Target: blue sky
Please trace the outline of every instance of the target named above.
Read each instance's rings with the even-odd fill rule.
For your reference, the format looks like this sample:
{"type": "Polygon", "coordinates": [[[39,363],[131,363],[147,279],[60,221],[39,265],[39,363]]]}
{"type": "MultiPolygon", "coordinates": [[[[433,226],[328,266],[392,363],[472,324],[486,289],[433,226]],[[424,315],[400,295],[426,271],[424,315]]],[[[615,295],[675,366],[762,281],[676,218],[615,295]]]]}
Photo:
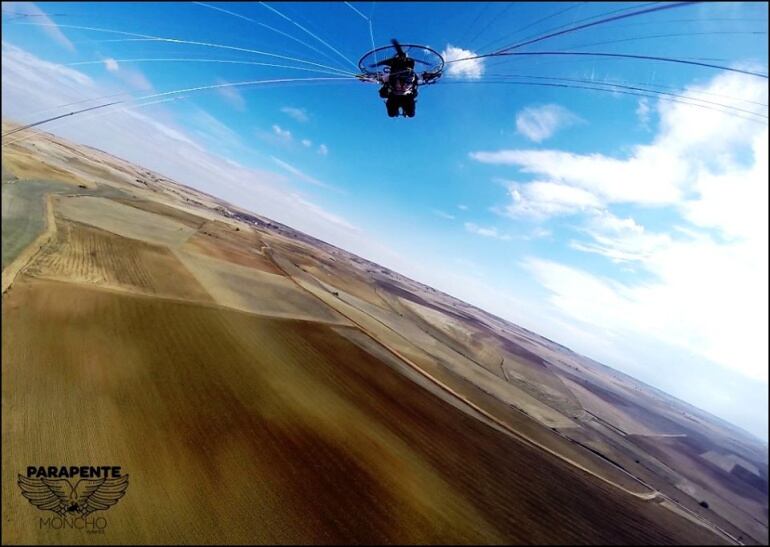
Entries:
{"type": "MultiPolygon", "coordinates": [[[[151,99],[52,123],[49,130],[106,150],[308,232],[480,306],[667,391],[767,438],[767,79],[681,64],[588,57],[530,57],[455,63],[437,85],[422,89],[415,119],[389,119],[374,86],[350,80],[219,88],[151,99]],[[510,74],[661,86],[702,107],[616,93],[538,86],[484,84],[510,74]],[[714,103],[761,113],[765,118],[723,109],[714,103]]],[[[74,109],[61,104],[123,92],[142,97],[180,89],[276,78],[342,78],[371,46],[369,21],[378,47],[393,37],[430,46],[450,56],[485,52],[611,11],[644,6],[636,3],[350,3],[267,4],[285,17],[258,3],[218,3],[219,10],[195,3],[3,3],[3,116],[29,122],[74,109]],[[227,48],[143,39],[118,32],[221,45],[227,48]],[[215,62],[189,62],[189,58],[282,64],[278,67],[215,62]],[[188,59],[188,61],[134,62],[130,59],[188,59]],[[329,75],[286,67],[332,71],[329,75]],[[256,54],[254,50],[294,59],[256,54]]],[[[617,21],[530,45],[520,51],[595,51],[686,58],[767,73],[767,7],[765,3],[702,3],[617,21]]]]}

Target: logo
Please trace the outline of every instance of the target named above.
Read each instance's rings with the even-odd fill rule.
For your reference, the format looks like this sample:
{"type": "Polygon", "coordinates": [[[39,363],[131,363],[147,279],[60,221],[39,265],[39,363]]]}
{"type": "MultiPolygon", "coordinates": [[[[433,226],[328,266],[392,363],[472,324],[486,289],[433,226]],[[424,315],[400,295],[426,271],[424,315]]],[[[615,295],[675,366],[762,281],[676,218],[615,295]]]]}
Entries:
{"type": "Polygon", "coordinates": [[[81,529],[90,528],[95,529],[90,531],[102,531],[106,526],[105,518],[87,519],[94,512],[108,510],[123,497],[128,487],[128,475],[121,475],[121,467],[105,466],[100,467],[86,466],[39,467],[29,466],[25,476],[18,474],[18,484],[24,497],[33,505],[41,510],[54,512],[59,518],[40,519],[40,527],[60,529],[69,527],[81,529]]]}

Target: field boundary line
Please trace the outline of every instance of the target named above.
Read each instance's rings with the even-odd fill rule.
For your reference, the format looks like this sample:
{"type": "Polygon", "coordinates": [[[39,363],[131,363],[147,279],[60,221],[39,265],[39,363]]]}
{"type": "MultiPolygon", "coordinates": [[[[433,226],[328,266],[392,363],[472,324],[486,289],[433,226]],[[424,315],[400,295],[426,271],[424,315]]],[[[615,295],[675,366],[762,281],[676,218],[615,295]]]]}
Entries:
{"type": "Polygon", "coordinates": [[[22,251],[2,272],[2,295],[11,287],[16,278],[38,253],[49,241],[57,231],[53,205],[53,195],[48,192],[45,196],[46,224],[46,228],[26,247],[22,251]]]}
{"type": "MultiPolygon", "coordinates": [[[[343,312],[336,310],[352,322],[357,328],[375,342],[383,347],[426,378],[448,393],[461,401],[501,427],[511,436],[529,445],[543,450],[574,467],[578,468],[610,485],[622,490],[635,497],[646,500],[654,500],[660,496],[660,492],[643,483],[636,477],[630,476],[645,487],[653,491],[649,493],[642,493],[634,492],[610,480],[600,476],[580,464],[569,459],[547,447],[522,434],[500,419],[463,396],[453,389],[424,370],[398,351],[375,337],[359,323],[343,312]]],[[[311,292],[299,283],[274,260],[272,261],[303,290],[311,292]]],[[[269,255],[272,260],[272,249],[266,245],[269,255]]],[[[313,294],[317,298],[329,306],[329,304],[319,297],[313,294]]]]}
{"type": "MultiPolygon", "coordinates": [[[[658,503],[667,510],[683,518],[708,529],[716,535],[728,540],[735,544],[742,545],[737,539],[717,525],[689,510],[627,471],[620,469],[644,487],[653,491],[646,493],[638,493],[628,489],[621,485],[592,471],[584,466],[566,457],[517,431],[505,422],[466,398],[427,372],[387,344],[377,339],[356,321],[338,309],[334,308],[339,313],[348,319],[363,333],[441,389],[448,393],[495,424],[511,437],[527,445],[544,451],[570,466],[576,468],[610,486],[620,490],[642,501],[658,503]]],[[[328,306],[332,306],[296,281],[272,256],[272,248],[267,244],[263,244],[262,250],[267,250],[267,254],[276,266],[288,276],[297,286],[321,300],[328,306]]]]}

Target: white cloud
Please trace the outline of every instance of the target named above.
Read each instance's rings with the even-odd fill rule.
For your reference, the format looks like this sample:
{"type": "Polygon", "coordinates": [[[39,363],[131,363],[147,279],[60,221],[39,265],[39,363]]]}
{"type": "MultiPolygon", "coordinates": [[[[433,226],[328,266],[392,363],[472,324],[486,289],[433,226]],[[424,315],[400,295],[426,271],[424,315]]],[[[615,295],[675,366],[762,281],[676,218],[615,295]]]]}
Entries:
{"type": "Polygon", "coordinates": [[[273,124],[272,127],[273,133],[280,138],[288,141],[292,140],[292,135],[291,131],[282,128],[276,124],[273,124]]]}
{"type": "Polygon", "coordinates": [[[572,240],[569,245],[576,250],[603,255],[616,263],[647,261],[653,257],[655,253],[670,246],[673,239],[666,233],[657,234],[648,232],[644,227],[631,218],[622,219],[607,211],[595,211],[593,216],[587,220],[581,230],[593,240],[589,243],[572,240]]]}
{"type": "MultiPolygon", "coordinates": [[[[623,284],[608,277],[612,269],[602,275],[557,262],[530,257],[524,264],[550,294],[550,303],[570,320],[589,324],[595,329],[613,334],[621,341],[672,346],[751,379],[767,382],[768,376],[768,131],[765,125],[680,104],[658,105],[661,126],[651,145],[640,147],[625,161],[596,155],[580,156],[555,151],[538,158],[527,152],[476,158],[511,161],[583,189],[591,189],[606,207],[619,200],[648,205],[664,205],[680,218],[653,232],[630,216],[621,217],[601,207],[589,208],[580,230],[587,238],[570,241],[571,248],[601,255],[617,264],[631,264],[646,275],[642,282],[637,276],[623,284]],[[611,184],[611,173],[650,190],[659,197],[653,201],[611,184]],[[589,186],[588,165],[596,169],[596,185],[589,186]],[[644,162],[652,162],[642,178],[632,171],[644,168],[644,162]],[[665,158],[667,162],[653,162],[652,158],[665,158]]],[[[739,75],[720,75],[698,90],[758,101],[767,101],[767,85],[739,75]]],[[[540,196],[547,205],[561,203],[553,196],[540,196]]]]}
{"type": "Polygon", "coordinates": [[[464,211],[468,210],[468,206],[463,204],[459,204],[458,206],[457,204],[457,208],[463,211],[464,211]]]}
{"type": "Polygon", "coordinates": [[[517,131],[530,140],[538,143],[553,136],[560,129],[581,121],[581,118],[571,112],[567,109],[557,104],[547,104],[539,106],[533,106],[527,107],[518,112],[516,118],[516,123],[517,131]]]}
{"type": "Polygon", "coordinates": [[[119,65],[117,61],[113,58],[107,58],[105,59],[104,60],[105,68],[110,72],[117,72],[119,69],[119,65]]]}
{"type": "Polygon", "coordinates": [[[689,182],[689,165],[673,150],[653,145],[636,146],[630,159],[618,159],[598,154],[583,155],[553,150],[503,150],[492,152],[471,152],[471,158],[483,163],[517,166],[523,173],[531,173],[559,184],[582,189],[593,194],[602,202],[615,203],[672,204],[681,199],[684,186],[689,182]]]}
{"type": "Polygon", "coordinates": [[[308,139],[302,139],[301,141],[302,145],[308,148],[312,146],[312,141],[308,139]]]}
{"type": "Polygon", "coordinates": [[[608,248],[607,253],[629,253],[621,260],[640,260],[642,266],[655,276],[654,281],[634,284],[622,284],[577,268],[545,260],[529,259],[525,264],[540,282],[551,294],[550,301],[558,310],[574,320],[589,324],[603,332],[614,332],[619,339],[642,335],[685,350],[743,375],[762,381],[767,381],[768,361],[766,338],[768,323],[767,269],[760,266],[762,259],[753,255],[758,249],[743,245],[725,246],[704,237],[694,241],[659,241],[644,254],[630,242],[608,248]]]}
{"type": "Polygon", "coordinates": [[[310,119],[306,109],[302,108],[293,107],[287,106],[281,107],[281,111],[296,121],[303,123],[307,123],[310,119]]]}
{"type": "Polygon", "coordinates": [[[318,148],[318,153],[323,156],[327,156],[328,154],[328,147],[324,144],[320,144],[318,148]]]}
{"type": "Polygon", "coordinates": [[[632,218],[620,218],[607,211],[599,211],[596,215],[589,219],[588,226],[592,230],[605,233],[618,234],[623,233],[640,234],[644,232],[644,228],[640,225],[632,218]]]}
{"type": "MultiPolygon", "coordinates": [[[[3,84],[12,83],[19,85],[23,82],[30,84],[29,93],[36,96],[45,95],[41,91],[51,79],[58,85],[74,97],[80,92],[81,96],[85,88],[90,93],[95,84],[90,77],[83,73],[65,66],[43,60],[3,40],[2,45],[2,66],[4,75],[3,84]]],[[[43,105],[54,104],[61,104],[55,101],[42,99],[43,105]]],[[[47,107],[38,105],[38,109],[47,107]]]]}
{"type": "Polygon", "coordinates": [[[435,215],[448,220],[454,220],[455,216],[440,210],[434,209],[432,211],[435,215]]]}
{"type": "Polygon", "coordinates": [[[644,98],[639,99],[636,111],[637,118],[639,119],[641,125],[645,128],[649,128],[651,108],[648,100],[645,96],[644,98]]]}
{"type": "Polygon", "coordinates": [[[335,188],[307,174],[290,164],[273,156],[270,157],[275,163],[301,180],[317,186],[329,189],[335,189],[335,188]]]}
{"type": "Polygon", "coordinates": [[[125,116],[132,118],[151,128],[156,134],[172,141],[176,141],[190,146],[201,152],[205,149],[191,139],[181,130],[155,120],[153,117],[133,111],[126,111],[125,116]]]}
{"type": "Polygon", "coordinates": [[[142,72],[137,69],[132,68],[130,69],[122,68],[118,73],[125,82],[132,87],[141,91],[149,91],[153,90],[153,86],[147,77],[142,72]]]}
{"type": "Polygon", "coordinates": [[[720,173],[701,169],[694,187],[699,197],[682,203],[681,209],[686,219],[698,226],[718,229],[728,238],[754,238],[767,232],[767,217],[768,187],[767,183],[768,163],[767,155],[768,145],[768,133],[764,131],[755,134],[750,144],[754,163],[749,167],[725,164],[720,173]]]}
{"type": "Polygon", "coordinates": [[[623,316],[628,307],[627,302],[616,289],[617,285],[613,281],[593,275],[582,270],[547,260],[532,257],[528,257],[521,262],[551,294],[550,300],[558,308],[574,319],[586,322],[603,330],[627,324],[623,316]]]}
{"type": "Polygon", "coordinates": [[[103,60],[106,70],[125,82],[130,86],[141,91],[150,91],[154,89],[148,78],[139,70],[135,68],[127,68],[119,64],[119,62],[113,58],[105,58],[103,60]]]}
{"type": "Polygon", "coordinates": [[[511,240],[510,236],[499,233],[498,228],[490,227],[483,227],[467,221],[464,225],[466,231],[484,237],[503,240],[511,240]]]}
{"type": "Polygon", "coordinates": [[[241,151],[245,150],[242,140],[235,131],[226,124],[202,108],[197,107],[193,107],[191,113],[185,115],[185,121],[190,125],[196,127],[196,133],[211,143],[217,146],[224,146],[241,151]]]}
{"type": "Polygon", "coordinates": [[[541,226],[536,226],[530,230],[526,232],[518,231],[514,237],[516,239],[526,241],[532,241],[540,239],[549,238],[554,234],[550,229],[545,228],[541,226]]]}
{"type": "Polygon", "coordinates": [[[362,232],[359,228],[355,226],[342,217],[332,213],[306,200],[297,194],[292,194],[291,198],[305,209],[322,219],[347,230],[354,232],[362,232]]]}
{"type": "Polygon", "coordinates": [[[471,59],[454,62],[459,59],[465,59],[476,56],[478,54],[469,50],[465,50],[448,44],[441,54],[446,63],[445,73],[450,77],[464,77],[470,79],[480,79],[485,72],[484,59],[471,59]]]}
{"type": "Polygon", "coordinates": [[[594,194],[580,188],[554,182],[535,181],[525,184],[512,182],[508,187],[512,202],[504,208],[504,214],[513,217],[531,217],[541,219],[560,214],[570,214],[597,208],[602,204],[594,194]]]}
{"type": "MultiPolygon", "coordinates": [[[[224,86],[216,88],[216,92],[229,104],[238,111],[245,111],[246,107],[246,103],[245,99],[238,89],[238,88],[231,86],[227,87],[224,86]]],[[[218,77],[215,84],[225,84],[230,83],[218,77]]]]}
{"type": "MultiPolygon", "coordinates": [[[[660,100],[657,105],[661,128],[653,144],[663,147],[668,147],[680,155],[696,161],[710,159],[709,163],[722,160],[735,146],[745,146],[747,142],[746,136],[756,134],[758,127],[766,126],[767,122],[748,117],[728,116],[719,111],[688,106],[678,103],[660,100]]],[[[751,76],[732,73],[724,73],[705,83],[688,87],[682,94],[693,97],[707,95],[737,98],[741,100],[766,105],[768,96],[767,82],[751,76]]],[[[767,107],[754,109],[767,116],[767,107]]],[[[738,100],[729,104],[741,104],[738,100]]]]}
{"type": "Polygon", "coordinates": [[[3,11],[9,14],[30,14],[35,16],[35,23],[41,24],[38,28],[43,30],[51,38],[57,43],[66,49],[71,52],[75,52],[75,47],[71,41],[66,37],[59,26],[42,10],[35,4],[31,2],[2,2],[3,11]]]}
{"type": "MultiPolygon", "coordinates": [[[[736,147],[747,147],[746,135],[753,135],[761,125],[756,121],[680,103],[660,100],[657,106],[660,122],[659,132],[650,143],[632,147],[626,158],[611,157],[601,154],[577,154],[565,151],[516,149],[472,152],[470,157],[482,163],[513,166],[522,172],[536,175],[539,179],[579,188],[591,193],[603,204],[627,203],[654,206],[681,204],[687,195],[703,190],[704,174],[734,171],[730,158],[735,154],[736,147]]],[[[705,85],[693,86],[684,91],[684,95],[707,94],[735,97],[764,104],[767,97],[767,87],[756,78],[746,75],[724,73],[705,85]]]]}

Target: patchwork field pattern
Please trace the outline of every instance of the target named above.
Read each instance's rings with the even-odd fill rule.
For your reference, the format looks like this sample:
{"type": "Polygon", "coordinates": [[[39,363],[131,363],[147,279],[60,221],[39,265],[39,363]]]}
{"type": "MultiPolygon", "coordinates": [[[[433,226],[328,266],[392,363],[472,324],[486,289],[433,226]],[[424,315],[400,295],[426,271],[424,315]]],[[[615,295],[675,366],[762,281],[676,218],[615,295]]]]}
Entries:
{"type": "Polygon", "coordinates": [[[8,544],[242,543],[648,543],[767,544],[768,447],[734,427],[542,337],[364,259],[112,156],[43,133],[3,148],[2,540],[8,544]],[[21,496],[15,479],[29,465],[121,465],[131,485],[117,505],[100,513],[110,524],[105,534],[40,528],[42,513],[21,496]]]}

